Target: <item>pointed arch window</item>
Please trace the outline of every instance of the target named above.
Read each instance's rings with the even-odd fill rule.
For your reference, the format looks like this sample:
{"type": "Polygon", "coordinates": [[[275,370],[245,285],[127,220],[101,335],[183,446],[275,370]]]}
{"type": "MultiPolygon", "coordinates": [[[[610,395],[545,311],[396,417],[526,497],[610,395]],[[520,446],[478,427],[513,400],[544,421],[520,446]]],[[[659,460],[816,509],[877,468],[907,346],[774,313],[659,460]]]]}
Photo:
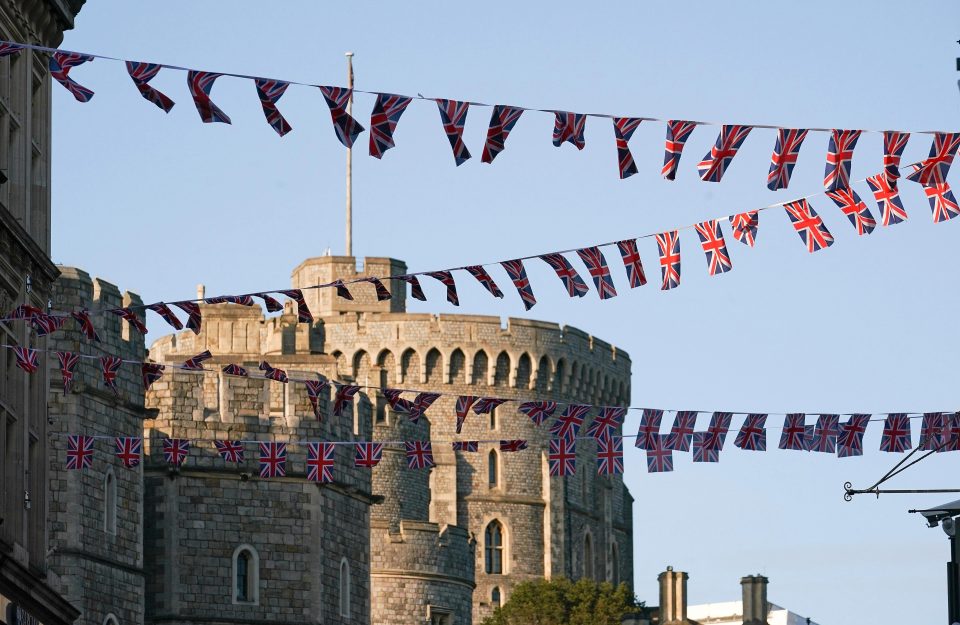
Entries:
{"type": "Polygon", "coordinates": [[[255,605],[259,603],[259,557],[257,552],[251,545],[242,545],[236,548],[233,557],[233,595],[232,600],[234,604],[255,605]]]}
{"type": "Polygon", "coordinates": [[[488,486],[491,488],[498,488],[500,475],[499,467],[499,455],[495,449],[491,449],[488,455],[488,486]]]}
{"type": "Polygon", "coordinates": [[[349,563],[345,557],[341,560],[340,567],[339,602],[339,612],[341,617],[350,618],[351,593],[351,579],[349,563]]]}
{"type": "Polygon", "coordinates": [[[488,574],[503,574],[503,542],[504,534],[502,524],[496,520],[492,520],[487,526],[484,533],[485,571],[488,574]]]}

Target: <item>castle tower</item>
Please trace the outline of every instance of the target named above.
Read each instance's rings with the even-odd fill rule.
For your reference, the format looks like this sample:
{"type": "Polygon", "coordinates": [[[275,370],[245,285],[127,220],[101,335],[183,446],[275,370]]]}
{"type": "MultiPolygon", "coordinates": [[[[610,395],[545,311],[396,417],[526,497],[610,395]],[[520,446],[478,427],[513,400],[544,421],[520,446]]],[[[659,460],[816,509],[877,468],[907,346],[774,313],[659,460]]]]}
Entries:
{"type": "MultiPolygon", "coordinates": [[[[118,370],[116,394],[103,385],[99,360],[81,359],[75,367],[72,388],[68,393],[63,387],[58,358],[49,353],[50,392],[48,398],[51,435],[49,466],[51,500],[49,515],[50,568],[58,577],[63,595],[81,612],[76,625],[101,625],[111,623],[142,625],[144,617],[143,502],[143,467],[127,468],[116,458],[113,436],[141,436],[145,408],[140,369],[126,364],[118,370]],[[93,467],[81,470],[66,470],[66,436],[74,434],[109,437],[95,440],[93,467]]],[[[48,338],[48,348],[85,355],[115,355],[128,360],[144,360],[144,337],[114,315],[99,315],[93,320],[102,343],[90,343],[71,322],[48,338]]],[[[59,267],[61,274],[53,286],[53,299],[66,310],[109,308],[143,304],[138,296],[128,292],[122,295],[116,286],[71,267],[59,267]]]]}

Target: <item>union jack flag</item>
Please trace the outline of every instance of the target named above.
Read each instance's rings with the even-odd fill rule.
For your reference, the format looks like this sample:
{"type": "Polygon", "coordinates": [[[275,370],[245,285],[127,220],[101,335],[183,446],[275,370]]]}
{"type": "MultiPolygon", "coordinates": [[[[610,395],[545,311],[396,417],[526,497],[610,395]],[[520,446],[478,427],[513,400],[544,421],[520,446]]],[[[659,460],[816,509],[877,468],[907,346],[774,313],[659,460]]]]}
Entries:
{"type": "Polygon", "coordinates": [[[894,181],[900,176],[899,169],[902,154],[910,136],[909,133],[897,131],[883,131],[884,154],[883,158],[884,174],[888,181],[894,181]]]}
{"type": "Polygon", "coordinates": [[[200,334],[202,320],[200,307],[196,303],[185,301],[181,302],[174,302],[173,305],[179,308],[188,314],[188,319],[185,326],[196,334],[200,334]]]}
{"type": "Polygon", "coordinates": [[[217,122],[231,124],[231,120],[211,99],[210,95],[214,81],[222,75],[217,73],[188,70],[188,88],[203,123],[212,123],[217,122]]]}
{"type": "Polygon", "coordinates": [[[643,267],[636,240],[634,239],[627,239],[629,240],[618,241],[617,245],[622,257],[629,283],[631,288],[636,288],[645,285],[647,281],[643,267]]]}
{"type": "Polygon", "coordinates": [[[584,132],[585,128],[586,115],[559,111],[555,111],[555,125],[552,138],[554,146],[560,147],[563,142],[568,142],[575,146],[578,150],[582,150],[585,146],[584,132]]]}
{"type": "Polygon", "coordinates": [[[458,396],[455,407],[456,419],[456,433],[460,435],[463,424],[468,414],[469,409],[477,399],[475,396],[458,396]]]}
{"type": "Polygon", "coordinates": [[[707,432],[694,432],[692,440],[693,462],[697,463],[714,462],[719,462],[720,450],[714,446],[711,445],[712,439],[711,435],[707,432]]]}
{"type": "Polygon", "coordinates": [[[137,466],[141,463],[142,453],[142,438],[138,437],[115,437],[116,456],[126,468],[133,468],[137,466]]]}
{"type": "Polygon", "coordinates": [[[685,452],[689,452],[692,438],[695,428],[698,413],[695,411],[677,411],[674,423],[669,434],[666,436],[665,443],[667,447],[674,451],[685,452]]]}
{"type": "Polygon", "coordinates": [[[68,76],[72,68],[87,62],[92,62],[95,57],[73,52],[56,51],[50,58],[49,67],[51,77],[63,86],[80,102],[87,102],[91,100],[94,94],[92,90],[81,85],[68,76]]]}
{"type": "Polygon", "coordinates": [[[666,443],[667,437],[659,434],[652,434],[648,440],[648,445],[646,448],[646,455],[648,472],[668,472],[673,471],[673,463],[672,450],[666,443]]]}
{"type": "Polygon", "coordinates": [[[360,390],[360,386],[350,385],[345,385],[334,382],[336,389],[334,400],[333,411],[334,416],[342,416],[343,411],[346,406],[352,403],[354,395],[360,390]]]}
{"type": "Polygon", "coordinates": [[[288,290],[279,291],[279,293],[293,300],[297,303],[297,308],[298,322],[303,323],[313,323],[313,317],[308,307],[302,292],[300,289],[292,289],[288,290]]]}
{"type": "Polygon", "coordinates": [[[145,308],[154,312],[160,316],[170,325],[176,330],[182,330],[183,326],[181,322],[167,305],[163,303],[156,303],[145,306],[145,308]]]}
{"type": "Polygon", "coordinates": [[[599,247],[594,246],[576,250],[578,255],[587,268],[594,281],[598,294],[601,300],[608,299],[616,296],[617,294],[608,265],[599,247]]]}
{"type": "Polygon", "coordinates": [[[723,125],[721,129],[715,144],[698,165],[698,170],[703,181],[719,182],[746,138],[752,129],[752,126],[738,125],[723,125]]]}
{"type": "Polygon", "coordinates": [[[241,441],[219,440],[215,440],[214,444],[221,458],[226,462],[239,463],[243,463],[245,456],[245,448],[241,441]]]}
{"type": "Polygon", "coordinates": [[[470,102],[441,99],[436,99],[439,110],[444,131],[451,146],[457,167],[472,157],[463,140],[463,133],[470,102]]]}
{"type": "Polygon", "coordinates": [[[681,271],[681,260],[678,230],[661,233],[656,235],[656,238],[659,250],[659,259],[662,276],[662,283],[661,290],[668,290],[678,287],[680,283],[681,271]]]}
{"type": "Polygon", "coordinates": [[[928,158],[923,160],[917,169],[906,177],[907,179],[925,186],[932,183],[944,183],[950,167],[960,145],[960,133],[935,133],[928,158]]]}
{"type": "Polygon", "coordinates": [[[335,444],[331,443],[314,443],[308,443],[307,472],[307,479],[314,482],[327,483],[333,483],[333,469],[335,461],[335,444]]]}
{"type": "Polygon", "coordinates": [[[23,304],[16,307],[7,317],[9,319],[30,319],[44,312],[40,308],[27,304],[23,304]]]}
{"type": "Polygon", "coordinates": [[[499,443],[499,450],[502,452],[519,452],[528,448],[528,441],[524,439],[511,439],[509,440],[501,440],[499,443]]]}
{"type": "Polygon", "coordinates": [[[731,224],[733,235],[738,241],[751,247],[754,246],[758,228],[758,217],[759,211],[756,210],[730,216],[729,220],[731,224]]]}
{"type": "Polygon", "coordinates": [[[330,383],[324,378],[319,380],[305,380],[304,382],[309,400],[317,421],[322,421],[322,413],[319,401],[321,393],[325,393],[330,383]]]}
{"type": "Polygon", "coordinates": [[[732,413],[724,412],[714,412],[706,433],[707,437],[705,443],[709,448],[721,451],[724,445],[726,436],[731,425],[732,419],[732,413]]]}
{"type": "Polygon", "coordinates": [[[39,367],[38,353],[35,349],[27,348],[17,346],[13,348],[16,359],[16,365],[26,372],[31,374],[37,371],[39,367]]]}
{"type": "Polygon", "coordinates": [[[404,391],[399,389],[385,388],[382,391],[391,409],[397,414],[410,415],[413,410],[413,402],[409,400],[400,397],[404,391]]]}
{"type": "Polygon", "coordinates": [[[455,306],[459,306],[459,301],[457,293],[455,281],[451,272],[449,271],[438,271],[434,272],[428,272],[425,274],[441,282],[446,288],[446,298],[448,302],[455,306]]]}
{"type": "Polygon", "coordinates": [[[432,454],[432,447],[430,441],[405,441],[406,456],[408,465],[408,469],[418,469],[429,468],[435,466],[432,454]]]}
{"type": "Polygon", "coordinates": [[[202,363],[207,360],[212,358],[212,353],[208,350],[204,350],[204,351],[186,360],[181,366],[182,369],[200,371],[204,370],[202,363]]]}
{"type": "Polygon", "coordinates": [[[413,98],[390,94],[378,94],[371,116],[370,127],[369,155],[381,159],[386,151],[394,147],[393,134],[401,116],[411,102],[413,98]]]}
{"type": "Polygon", "coordinates": [[[572,441],[577,438],[585,417],[591,408],[589,405],[569,404],[561,415],[557,416],[550,428],[550,433],[557,437],[572,441]]]}
{"type": "Polygon", "coordinates": [[[545,420],[553,415],[557,407],[557,403],[553,401],[528,401],[520,404],[518,411],[528,416],[535,425],[540,426],[545,420]]]}
{"type": "Polygon", "coordinates": [[[664,163],[661,171],[661,175],[668,180],[674,180],[675,178],[681,155],[685,144],[690,135],[697,124],[696,122],[676,120],[672,120],[667,123],[665,146],[664,163]]]}
{"type": "Polygon", "coordinates": [[[366,277],[359,280],[373,284],[375,288],[377,300],[382,301],[391,300],[391,294],[382,281],[375,277],[366,277]]]}
{"type": "Polygon", "coordinates": [[[831,234],[822,220],[805,198],[797,201],[785,203],[784,207],[795,229],[810,253],[823,249],[832,245],[834,240],[831,234]]]}
{"type": "Polygon", "coordinates": [[[31,317],[30,322],[36,331],[38,337],[46,336],[60,329],[64,325],[66,318],[42,313],[31,317]]]}
{"type": "Polygon", "coordinates": [[[626,407],[601,407],[599,414],[594,419],[584,434],[598,441],[616,435],[619,431],[627,411],[626,407]]]}
{"type": "Polygon", "coordinates": [[[804,450],[807,448],[806,439],[805,413],[792,413],[786,415],[780,438],[779,449],[790,450],[804,450]]]}
{"type": "Polygon", "coordinates": [[[117,309],[110,309],[107,311],[120,317],[126,321],[140,333],[144,335],[148,332],[146,325],[142,322],[130,308],[121,308],[117,309]]]}
{"type": "Polygon", "coordinates": [[[284,370],[272,367],[267,361],[261,361],[258,367],[261,371],[264,371],[264,376],[268,379],[283,383],[288,383],[288,376],[284,370]]]}
{"type": "Polygon", "coordinates": [[[341,279],[337,279],[331,284],[335,287],[338,296],[344,299],[351,301],[353,300],[353,297],[343,281],[341,279]]]}
{"type": "Polygon", "coordinates": [[[612,118],[618,155],[619,178],[624,179],[638,173],[638,170],[631,152],[630,152],[628,143],[635,131],[642,121],[642,118],[616,117],[612,118]]]}
{"type": "Polygon", "coordinates": [[[470,266],[463,268],[469,273],[492,295],[497,298],[503,298],[504,295],[496,283],[483,266],[478,265],[476,266],[470,266]]]}
{"type": "Polygon", "coordinates": [[[260,478],[285,477],[285,469],[287,453],[286,443],[276,442],[260,442],[259,447],[260,455],[259,459],[260,473],[260,478]]]}
{"type": "Polygon", "coordinates": [[[852,414],[847,421],[839,426],[839,432],[837,450],[838,457],[862,456],[863,452],[862,442],[865,431],[869,423],[871,415],[867,414],[852,414]]]}
{"type": "Polygon", "coordinates": [[[363,442],[355,443],[355,454],[354,463],[355,467],[370,468],[376,467],[382,457],[383,443],[363,442]]]}
{"type": "Polygon", "coordinates": [[[828,148],[825,171],[824,186],[827,192],[849,187],[850,183],[850,175],[853,153],[859,137],[862,131],[858,130],[833,130],[831,136],[828,148]]]}
{"type": "Polygon", "coordinates": [[[839,434],[839,415],[835,414],[820,414],[816,423],[813,429],[812,439],[810,441],[810,451],[822,453],[835,453],[839,434]]]}
{"type": "Polygon", "coordinates": [[[74,369],[80,358],[79,354],[68,352],[59,352],[58,350],[57,354],[60,364],[63,386],[63,390],[64,394],[70,393],[74,379],[74,369]]]}
{"type": "Polygon", "coordinates": [[[473,406],[473,410],[475,414],[485,414],[489,413],[493,410],[507,401],[507,399],[485,397],[477,399],[473,406]]]}
{"type": "Polygon", "coordinates": [[[522,300],[526,310],[529,310],[537,303],[526,273],[525,268],[521,259],[514,259],[516,260],[504,261],[500,263],[509,276],[517,290],[522,300]]]}
{"type": "Polygon", "coordinates": [[[141,368],[142,381],[145,390],[147,390],[157,381],[162,377],[165,368],[164,365],[155,363],[142,363],[141,368]]]}
{"type": "Polygon", "coordinates": [[[825,193],[840,209],[848,218],[857,231],[858,235],[870,234],[876,226],[876,222],[865,204],[860,197],[852,187],[849,187],[835,191],[829,191],[825,193]]]}
{"type": "Polygon", "coordinates": [[[930,204],[934,223],[939,223],[953,218],[960,214],[960,209],[948,183],[943,182],[941,183],[933,183],[923,186],[923,190],[930,204]]]}
{"type": "Polygon", "coordinates": [[[94,449],[94,438],[91,436],[75,435],[69,435],[67,441],[67,457],[66,470],[76,470],[90,468],[92,464],[94,449]]]}
{"type": "Polygon", "coordinates": [[[735,440],[735,446],[744,450],[759,451],[766,451],[766,438],[765,423],[767,416],[766,414],[748,414],[735,440]]]}
{"type": "Polygon", "coordinates": [[[623,461],[623,439],[619,435],[602,438],[597,441],[597,465],[598,475],[618,475],[623,474],[624,470],[623,461]]]}
{"type": "Polygon", "coordinates": [[[164,459],[167,463],[177,467],[181,466],[185,461],[188,456],[190,447],[190,441],[186,439],[170,438],[164,438],[162,444],[164,459]]]}
{"type": "Polygon", "coordinates": [[[281,137],[293,129],[278,109],[277,103],[289,86],[289,83],[270,79],[261,79],[255,79],[255,84],[258,96],[265,116],[268,123],[277,133],[281,137]]]}
{"type": "Polygon", "coordinates": [[[9,42],[0,42],[0,58],[13,55],[18,53],[25,47],[22,45],[9,42]]]}
{"type": "Polygon", "coordinates": [[[152,103],[168,114],[175,104],[170,98],[158,90],[152,87],[148,84],[157,74],[160,70],[162,66],[158,64],[142,62],[126,61],[126,68],[137,89],[146,100],[152,103]]]}
{"type": "Polygon", "coordinates": [[[400,279],[411,285],[411,297],[420,301],[426,301],[427,299],[422,289],[422,287],[417,276],[415,275],[406,275],[402,276],[396,276],[395,279],[400,279]]]}
{"type": "Polygon", "coordinates": [[[648,409],[644,409],[642,415],[641,422],[635,442],[635,447],[645,450],[649,450],[652,445],[653,437],[659,435],[663,413],[663,410],[648,409]]]}
{"type": "Polygon", "coordinates": [[[588,293],[589,289],[587,285],[567,258],[559,253],[552,253],[539,256],[539,258],[544,261],[553,268],[567,290],[570,297],[583,297],[588,293]]]}
{"type": "Polygon", "coordinates": [[[222,368],[223,373],[227,375],[242,377],[247,377],[248,373],[247,369],[239,365],[235,364],[228,364],[222,368]]]}
{"type": "Polygon", "coordinates": [[[937,450],[943,445],[944,421],[944,417],[943,413],[924,413],[922,423],[919,445],[919,449],[923,451],[930,451],[937,450]]]}
{"type": "Polygon", "coordinates": [[[228,295],[218,296],[207,298],[203,301],[207,304],[222,304],[226,303],[251,307],[255,305],[255,302],[252,297],[253,296],[247,295],[236,296],[228,295]]]}
{"type": "Polygon", "coordinates": [[[804,431],[803,450],[808,451],[808,452],[813,451],[813,445],[814,433],[815,429],[814,425],[804,425],[804,431]]]}
{"type": "Polygon", "coordinates": [[[523,113],[524,109],[520,108],[501,105],[494,105],[481,160],[484,163],[492,163],[496,156],[505,149],[505,141],[523,113]]]}
{"type": "Polygon", "coordinates": [[[896,179],[889,179],[882,173],[868,178],[867,182],[873,193],[881,212],[881,222],[883,226],[887,226],[900,223],[907,219],[907,214],[899,194],[896,179]]]}
{"type": "Polygon", "coordinates": [[[105,385],[111,389],[115,394],[119,395],[119,391],[116,385],[116,378],[122,362],[121,358],[114,356],[104,356],[100,358],[102,374],[105,385]]]}
{"type": "Polygon", "coordinates": [[[560,438],[549,440],[549,446],[548,457],[549,475],[562,477],[574,475],[576,470],[576,441],[572,439],[560,438]]]}
{"type": "Polygon", "coordinates": [[[281,311],[283,308],[282,304],[276,299],[265,293],[258,293],[253,296],[263,300],[268,313],[277,312],[281,311]]]}
{"type": "Polygon", "coordinates": [[[778,134],[771,162],[767,183],[768,188],[774,191],[788,187],[798,156],[799,150],[808,132],[806,129],[787,129],[779,128],[778,134]]]}
{"type": "Polygon", "coordinates": [[[732,269],[732,265],[718,220],[714,219],[696,224],[695,227],[700,239],[702,248],[706,256],[709,272],[711,276],[724,273],[732,269]]]}
{"type": "Polygon", "coordinates": [[[894,413],[888,415],[885,420],[881,441],[880,451],[894,453],[900,453],[912,448],[910,422],[908,415],[905,413],[894,413]]]}
{"type": "Polygon", "coordinates": [[[943,452],[955,451],[960,450],[960,413],[949,413],[944,415],[944,425],[941,436],[942,444],[938,451],[943,452]]]}
{"type": "Polygon", "coordinates": [[[356,139],[365,128],[345,110],[352,99],[352,89],[340,87],[321,86],[319,87],[330,110],[332,120],[337,138],[346,148],[351,148],[356,139]]]}
{"type": "Polygon", "coordinates": [[[452,446],[453,451],[470,452],[479,452],[479,441],[453,441],[452,446]]]}
{"type": "Polygon", "coordinates": [[[407,416],[411,422],[416,423],[419,421],[420,417],[424,415],[426,410],[440,397],[440,393],[428,392],[420,392],[414,399],[407,416]]]}

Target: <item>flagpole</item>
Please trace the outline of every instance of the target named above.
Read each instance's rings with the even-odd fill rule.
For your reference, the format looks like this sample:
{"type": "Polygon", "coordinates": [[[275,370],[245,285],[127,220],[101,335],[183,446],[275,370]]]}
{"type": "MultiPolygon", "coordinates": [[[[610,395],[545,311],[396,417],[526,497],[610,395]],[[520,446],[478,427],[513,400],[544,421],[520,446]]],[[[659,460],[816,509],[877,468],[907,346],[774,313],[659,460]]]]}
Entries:
{"type": "MultiPolygon", "coordinates": [[[[345,251],[347,256],[353,256],[352,251],[352,148],[348,147],[346,153],[346,247],[345,251]]],[[[346,52],[347,65],[348,71],[347,83],[350,93],[346,110],[348,115],[352,115],[352,108],[354,79],[352,63],[353,52],[346,52]]]]}

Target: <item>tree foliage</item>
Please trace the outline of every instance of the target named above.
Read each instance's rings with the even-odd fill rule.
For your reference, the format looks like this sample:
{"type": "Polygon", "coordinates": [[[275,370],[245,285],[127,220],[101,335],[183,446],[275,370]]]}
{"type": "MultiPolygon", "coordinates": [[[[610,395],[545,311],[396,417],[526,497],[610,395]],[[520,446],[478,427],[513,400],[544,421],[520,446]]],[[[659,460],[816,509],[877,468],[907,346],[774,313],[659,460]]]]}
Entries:
{"type": "Polygon", "coordinates": [[[484,620],[481,625],[620,625],[623,616],[639,611],[644,604],[637,602],[633,592],[623,583],[615,587],[608,582],[598,583],[584,579],[574,582],[564,578],[550,580],[538,580],[519,583],[512,591],[508,601],[491,616],[484,620]]]}

